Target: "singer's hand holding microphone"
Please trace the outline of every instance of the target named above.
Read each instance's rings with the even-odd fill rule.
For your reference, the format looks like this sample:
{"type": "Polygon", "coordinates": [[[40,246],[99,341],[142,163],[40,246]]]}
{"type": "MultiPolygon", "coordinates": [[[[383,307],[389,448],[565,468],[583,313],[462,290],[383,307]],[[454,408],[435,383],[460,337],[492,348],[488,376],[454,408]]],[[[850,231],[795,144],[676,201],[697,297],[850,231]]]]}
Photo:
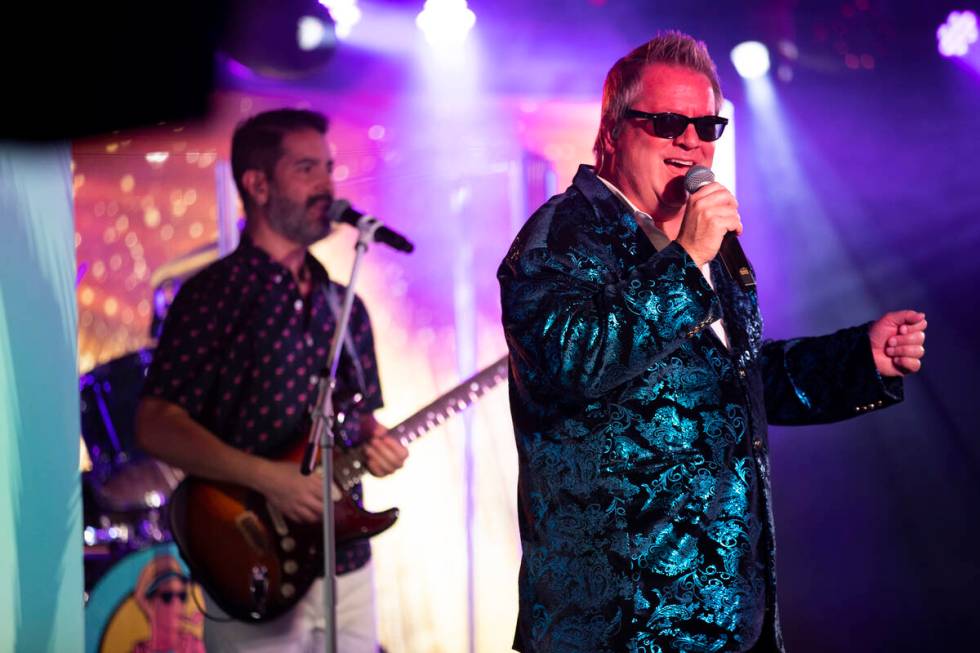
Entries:
{"type": "Polygon", "coordinates": [[[753,287],[755,282],[737,237],[743,230],[738,208],[738,202],[729,190],[714,180],[713,172],[703,166],[693,166],[685,175],[685,187],[689,194],[685,214],[677,239],[680,244],[699,267],[719,256],[731,276],[745,289],[753,287]]]}

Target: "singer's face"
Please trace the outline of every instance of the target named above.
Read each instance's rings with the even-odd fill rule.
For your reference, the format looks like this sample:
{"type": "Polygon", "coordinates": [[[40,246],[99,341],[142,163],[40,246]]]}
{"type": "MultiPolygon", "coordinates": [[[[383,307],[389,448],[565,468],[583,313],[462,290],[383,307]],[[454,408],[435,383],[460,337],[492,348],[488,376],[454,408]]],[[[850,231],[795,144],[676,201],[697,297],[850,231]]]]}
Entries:
{"type": "Polygon", "coordinates": [[[327,211],[334,199],[334,189],[332,177],[333,162],[325,138],[315,130],[310,129],[287,133],[282,140],[282,155],[277,164],[270,184],[267,211],[268,222],[272,229],[293,242],[306,246],[311,245],[329,234],[331,226],[327,211]]]}
{"type": "MultiPolygon", "coordinates": [[[[604,169],[609,178],[637,207],[659,221],[682,217],[687,197],[683,183],[684,176],[693,164],[711,167],[714,153],[714,142],[701,141],[691,123],[682,134],[672,139],[655,136],[650,121],[627,118],[621,125],[618,135],[606,144],[605,160],[611,162],[604,169]]],[[[716,104],[710,81],[705,75],[687,68],[663,64],[653,64],[646,67],[641,77],[640,91],[630,107],[648,113],[671,112],[693,117],[714,115],[716,104]]]]}

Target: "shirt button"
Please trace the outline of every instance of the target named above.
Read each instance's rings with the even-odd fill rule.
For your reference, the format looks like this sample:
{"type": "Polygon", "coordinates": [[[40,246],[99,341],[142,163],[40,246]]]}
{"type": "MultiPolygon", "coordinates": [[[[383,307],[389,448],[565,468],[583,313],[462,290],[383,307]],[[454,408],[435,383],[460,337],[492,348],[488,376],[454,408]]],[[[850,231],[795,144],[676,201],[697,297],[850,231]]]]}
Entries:
{"type": "Polygon", "coordinates": [[[312,347],[314,344],[313,338],[311,335],[307,334],[305,338],[305,342],[308,347],[312,347]]]}
{"type": "Polygon", "coordinates": [[[319,376],[317,375],[311,375],[309,381],[311,385],[316,385],[319,381],[319,376]]]}
{"type": "Polygon", "coordinates": [[[297,312],[301,311],[303,307],[303,302],[301,299],[297,299],[294,303],[294,307],[297,312]]]}
{"type": "Polygon", "coordinates": [[[282,275],[278,274],[276,274],[273,278],[274,283],[279,284],[282,280],[282,275]]]}
{"type": "Polygon", "coordinates": [[[753,446],[756,451],[761,451],[763,445],[761,439],[757,438],[753,441],[753,446]]]}

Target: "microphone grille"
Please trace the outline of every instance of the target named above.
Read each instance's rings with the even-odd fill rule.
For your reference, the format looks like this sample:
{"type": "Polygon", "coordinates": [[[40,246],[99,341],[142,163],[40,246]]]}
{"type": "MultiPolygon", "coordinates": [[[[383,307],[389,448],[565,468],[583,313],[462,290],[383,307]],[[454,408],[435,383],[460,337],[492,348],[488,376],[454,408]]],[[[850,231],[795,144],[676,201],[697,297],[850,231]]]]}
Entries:
{"type": "Polygon", "coordinates": [[[713,172],[707,167],[700,165],[696,165],[689,169],[685,176],[684,186],[688,193],[693,193],[703,186],[714,181],[715,178],[713,172]]]}
{"type": "Polygon", "coordinates": [[[327,212],[327,216],[330,222],[340,222],[344,213],[351,207],[350,202],[344,199],[335,199],[328,209],[327,212]]]}

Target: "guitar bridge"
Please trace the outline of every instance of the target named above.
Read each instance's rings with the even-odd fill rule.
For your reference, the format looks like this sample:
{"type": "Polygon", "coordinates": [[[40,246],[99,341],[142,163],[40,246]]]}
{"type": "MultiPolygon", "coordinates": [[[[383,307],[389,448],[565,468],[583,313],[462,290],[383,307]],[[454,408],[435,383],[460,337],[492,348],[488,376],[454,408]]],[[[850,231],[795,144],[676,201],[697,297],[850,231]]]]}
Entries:
{"type": "Polygon", "coordinates": [[[250,613],[253,618],[258,620],[264,616],[266,609],[266,602],[268,595],[269,582],[268,579],[268,569],[263,565],[256,565],[251,568],[250,575],[250,593],[252,597],[253,608],[250,613]]]}

